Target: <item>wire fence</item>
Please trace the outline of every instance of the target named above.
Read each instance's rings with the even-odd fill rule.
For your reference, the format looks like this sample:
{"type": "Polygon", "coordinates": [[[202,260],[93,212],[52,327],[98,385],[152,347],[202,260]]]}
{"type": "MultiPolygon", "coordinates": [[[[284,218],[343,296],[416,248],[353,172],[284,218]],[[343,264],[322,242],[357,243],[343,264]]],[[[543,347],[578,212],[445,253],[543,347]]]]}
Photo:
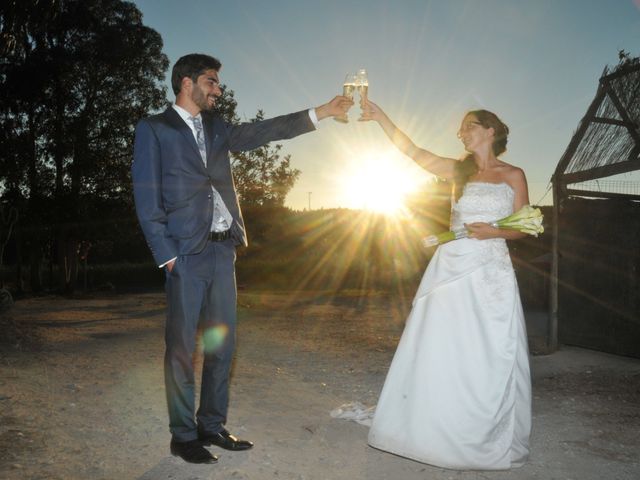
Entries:
{"type": "Polygon", "coordinates": [[[615,193],[633,195],[640,195],[640,182],[636,181],[625,181],[603,180],[593,180],[591,181],[580,182],[571,185],[572,189],[595,192],[600,192],[615,193]]]}

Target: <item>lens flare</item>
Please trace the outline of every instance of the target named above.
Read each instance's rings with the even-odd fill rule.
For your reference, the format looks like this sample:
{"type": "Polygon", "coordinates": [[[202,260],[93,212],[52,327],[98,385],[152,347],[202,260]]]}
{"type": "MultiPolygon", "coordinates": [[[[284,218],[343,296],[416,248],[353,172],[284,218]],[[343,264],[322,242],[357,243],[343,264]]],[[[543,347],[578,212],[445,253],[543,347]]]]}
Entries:
{"type": "Polygon", "coordinates": [[[219,349],[224,343],[228,332],[228,326],[221,324],[204,329],[202,337],[203,345],[203,349],[205,354],[212,353],[219,349]]]}

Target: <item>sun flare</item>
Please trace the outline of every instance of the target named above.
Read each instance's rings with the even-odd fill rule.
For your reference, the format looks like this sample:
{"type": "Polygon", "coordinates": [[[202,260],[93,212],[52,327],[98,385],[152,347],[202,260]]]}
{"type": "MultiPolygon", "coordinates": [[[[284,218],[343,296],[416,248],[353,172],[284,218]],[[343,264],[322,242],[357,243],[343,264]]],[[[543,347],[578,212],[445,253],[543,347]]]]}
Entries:
{"type": "Polygon", "coordinates": [[[404,159],[397,152],[368,152],[352,160],[341,178],[343,194],[350,208],[362,209],[391,216],[401,215],[406,209],[405,201],[407,196],[415,191],[424,180],[422,176],[416,172],[415,168],[410,168],[404,159]]]}

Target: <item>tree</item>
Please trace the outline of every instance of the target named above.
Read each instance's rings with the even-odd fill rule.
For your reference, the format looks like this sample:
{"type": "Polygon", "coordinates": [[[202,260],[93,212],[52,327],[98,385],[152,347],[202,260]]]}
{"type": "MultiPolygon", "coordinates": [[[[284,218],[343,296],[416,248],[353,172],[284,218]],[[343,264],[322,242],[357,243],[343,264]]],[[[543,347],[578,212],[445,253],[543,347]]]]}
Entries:
{"type": "MultiPolygon", "coordinates": [[[[135,124],[142,117],[166,105],[166,93],[163,83],[168,61],[162,50],[162,40],[159,34],[142,23],[142,14],[132,3],[119,0],[11,0],[0,5],[0,172],[0,200],[19,209],[20,220],[15,231],[17,257],[27,256],[31,265],[32,288],[40,288],[40,270],[44,255],[57,256],[60,288],[71,292],[75,283],[78,248],[82,241],[96,242],[119,231],[119,226],[106,220],[115,219],[128,228],[134,221],[129,173],[135,124]]],[[[281,205],[300,172],[290,168],[290,157],[279,158],[280,145],[232,156],[242,205],[281,205]]],[[[228,122],[238,122],[233,91],[229,90],[222,97],[217,109],[228,122]]]]}
{"type": "Polygon", "coordinates": [[[158,33],[143,25],[141,12],[131,3],[117,0],[27,0],[7,2],[0,10],[1,46],[0,96],[2,131],[0,142],[5,149],[0,161],[0,195],[27,210],[21,217],[26,222],[55,230],[61,282],[69,291],[75,278],[73,270],[79,241],[90,234],[82,225],[101,216],[95,207],[97,200],[119,200],[123,209],[131,208],[129,171],[134,127],[137,120],[150,111],[159,109],[165,102],[165,90],[162,83],[169,62],[162,52],[162,39],[158,33]]]}
{"type": "MultiPolygon", "coordinates": [[[[300,174],[300,170],[291,168],[291,155],[280,156],[282,145],[278,144],[274,145],[267,144],[256,149],[246,152],[232,152],[231,159],[234,178],[240,202],[243,208],[260,207],[283,207],[287,195],[294,185],[300,174]]],[[[240,121],[236,113],[237,104],[233,91],[224,87],[223,94],[217,101],[215,111],[229,123],[236,123],[240,121]]],[[[249,121],[253,122],[265,119],[263,110],[258,110],[256,117],[249,121]]]]}

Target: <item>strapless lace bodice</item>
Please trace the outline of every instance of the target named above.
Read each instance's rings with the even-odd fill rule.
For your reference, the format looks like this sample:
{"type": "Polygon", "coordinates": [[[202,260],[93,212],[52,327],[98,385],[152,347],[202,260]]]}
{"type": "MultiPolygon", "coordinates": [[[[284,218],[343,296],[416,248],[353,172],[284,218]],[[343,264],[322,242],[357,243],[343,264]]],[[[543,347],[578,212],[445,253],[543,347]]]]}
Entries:
{"type": "Polygon", "coordinates": [[[508,184],[504,183],[470,182],[465,185],[462,197],[452,207],[451,225],[452,231],[463,227],[463,223],[482,222],[492,222],[510,215],[513,211],[514,192],[508,184]]]}
{"type": "MultiPolygon", "coordinates": [[[[509,215],[513,212],[514,191],[507,183],[470,182],[465,185],[462,197],[452,206],[451,225],[452,230],[464,228],[464,223],[481,222],[493,222],[509,215]]],[[[499,273],[508,274],[514,274],[505,239],[500,238],[479,241],[474,240],[479,262],[488,265],[486,272],[491,276],[499,273]]],[[[495,290],[496,296],[500,290],[495,290]]],[[[498,285],[493,281],[491,285],[498,285]]]]}

